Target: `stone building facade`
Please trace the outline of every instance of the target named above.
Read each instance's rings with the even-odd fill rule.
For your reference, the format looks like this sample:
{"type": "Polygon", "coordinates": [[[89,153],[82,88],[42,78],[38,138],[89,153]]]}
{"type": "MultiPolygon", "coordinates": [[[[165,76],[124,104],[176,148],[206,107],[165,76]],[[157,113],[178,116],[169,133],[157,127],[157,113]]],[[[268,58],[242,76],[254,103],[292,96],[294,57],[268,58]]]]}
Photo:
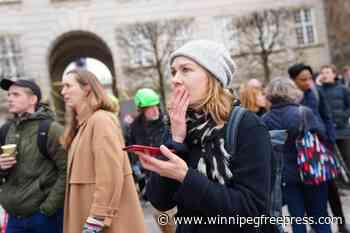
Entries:
{"type": "Polygon", "coordinates": [[[303,51],[302,60],[318,68],[323,64],[330,62],[330,56],[326,25],[325,6],[323,0],[220,0],[203,0],[199,1],[191,0],[54,0],[0,0],[0,76],[12,78],[34,78],[43,88],[44,96],[51,100],[55,100],[55,107],[63,106],[58,94],[58,85],[64,70],[71,62],[81,57],[91,57],[102,61],[110,70],[116,81],[113,85],[119,90],[127,88],[130,82],[128,78],[123,72],[121,54],[117,39],[118,28],[124,25],[139,22],[157,21],[167,19],[192,18],[195,22],[195,38],[202,38],[220,40],[224,43],[224,37],[217,34],[218,24],[218,19],[227,16],[233,16],[237,17],[261,10],[275,8],[286,7],[300,15],[292,18],[294,29],[290,37],[294,42],[290,49],[303,51]]]}

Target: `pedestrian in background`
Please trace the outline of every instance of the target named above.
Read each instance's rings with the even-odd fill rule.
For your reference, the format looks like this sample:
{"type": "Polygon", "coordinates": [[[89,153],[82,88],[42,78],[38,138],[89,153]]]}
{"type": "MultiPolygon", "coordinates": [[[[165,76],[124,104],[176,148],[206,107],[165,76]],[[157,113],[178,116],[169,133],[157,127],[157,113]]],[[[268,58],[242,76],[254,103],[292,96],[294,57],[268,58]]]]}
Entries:
{"type": "MultiPolygon", "coordinates": [[[[141,88],[136,93],[134,97],[134,102],[138,110],[139,114],[130,126],[128,136],[126,141],[128,146],[134,144],[158,147],[162,144],[165,127],[165,117],[162,113],[159,106],[160,102],[160,97],[154,90],[147,88],[141,88]]],[[[148,181],[149,175],[149,171],[143,169],[137,155],[130,153],[133,169],[134,178],[138,183],[141,196],[147,202],[147,198],[145,194],[145,186],[148,181]]],[[[167,224],[158,224],[163,233],[175,233],[175,225],[170,222],[167,224]]],[[[154,217],[157,221],[161,213],[154,209],[154,217]]]]}
{"type": "Polygon", "coordinates": [[[123,150],[124,142],[122,131],[115,113],[116,107],[106,93],[101,84],[92,72],[82,69],[75,69],[64,75],[62,81],[62,92],[67,109],[67,115],[63,141],[68,153],[67,183],[65,204],[64,223],[64,233],[98,233],[102,232],[107,233],[125,232],[136,233],[145,233],[144,217],[137,194],[128,157],[123,150]]]}
{"type": "Polygon", "coordinates": [[[240,100],[241,106],[246,108],[251,111],[255,113],[259,116],[261,116],[265,113],[266,113],[268,106],[268,102],[264,94],[262,87],[262,85],[252,85],[255,83],[259,84],[260,83],[258,80],[252,79],[253,80],[249,80],[246,84],[243,84],[240,88],[240,94],[239,98],[240,100]]]}
{"type": "MultiPolygon", "coordinates": [[[[159,107],[160,101],[159,95],[153,90],[148,88],[140,88],[136,93],[134,97],[134,102],[138,110],[139,114],[129,126],[128,131],[126,138],[126,145],[132,145],[136,144],[139,145],[143,145],[159,147],[162,143],[162,139],[165,127],[165,123],[163,115],[161,112],[159,107]]],[[[143,170],[138,158],[134,153],[130,153],[130,158],[132,165],[133,173],[135,181],[138,183],[140,193],[142,198],[146,199],[144,192],[147,177],[147,172],[143,170]]]]}
{"type": "Polygon", "coordinates": [[[342,73],[341,74],[344,86],[347,86],[345,87],[350,88],[350,66],[348,65],[346,66],[344,66],[342,70],[342,73]]]}
{"type": "MultiPolygon", "coordinates": [[[[301,113],[299,103],[303,94],[291,80],[287,78],[278,78],[271,81],[266,88],[267,99],[272,103],[271,111],[265,114],[262,118],[269,130],[287,130],[288,137],[284,146],[284,161],[282,173],[282,184],[283,200],[287,205],[289,213],[293,217],[304,217],[306,212],[307,216],[311,217],[317,221],[321,218],[328,217],[327,209],[328,191],[328,183],[324,183],[319,185],[306,185],[300,180],[300,176],[298,172],[296,140],[301,134],[301,126],[306,129],[315,132],[326,138],[325,132],[323,128],[319,128],[315,117],[310,108],[303,107],[303,113],[301,113]]],[[[313,224],[312,227],[316,233],[331,233],[330,224],[313,224]]],[[[292,224],[293,233],[306,233],[306,224],[292,224]]]]}
{"type": "Polygon", "coordinates": [[[16,146],[15,152],[9,156],[0,156],[0,176],[3,182],[0,191],[0,203],[9,214],[9,217],[6,230],[7,233],[28,233],[32,232],[39,233],[62,233],[63,225],[63,210],[66,175],[66,153],[62,145],[59,140],[63,133],[63,127],[54,120],[54,113],[45,105],[41,103],[42,94],[40,88],[34,81],[21,79],[16,81],[5,79],[0,80],[0,87],[4,90],[8,91],[7,96],[8,110],[14,116],[4,124],[0,130],[1,146],[7,144],[11,144],[16,146]]]}
{"type": "MultiPolygon", "coordinates": [[[[317,128],[321,129],[326,132],[327,137],[326,142],[331,145],[335,145],[336,141],[335,125],[332,116],[331,110],[328,101],[322,88],[314,83],[313,78],[314,73],[311,67],[302,63],[298,63],[300,64],[295,64],[288,68],[288,72],[290,77],[301,91],[304,92],[300,103],[305,106],[310,108],[313,112],[316,117],[317,128]]],[[[342,219],[341,223],[338,225],[339,231],[345,233],[350,232],[349,228],[345,222],[345,218],[339,193],[337,185],[334,179],[329,184],[328,192],[329,192],[328,198],[332,211],[333,215],[342,219]]],[[[321,84],[323,78],[321,74],[319,80],[320,78],[321,84]]]]}

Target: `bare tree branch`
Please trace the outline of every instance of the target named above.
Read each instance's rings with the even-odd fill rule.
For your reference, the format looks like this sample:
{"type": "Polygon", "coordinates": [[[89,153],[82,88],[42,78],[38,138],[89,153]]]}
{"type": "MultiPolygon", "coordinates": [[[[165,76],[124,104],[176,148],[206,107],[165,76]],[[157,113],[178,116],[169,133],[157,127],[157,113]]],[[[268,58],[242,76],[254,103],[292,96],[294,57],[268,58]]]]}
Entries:
{"type": "Polygon", "coordinates": [[[276,64],[282,60],[286,61],[281,54],[285,51],[281,42],[287,39],[287,23],[289,15],[289,10],[280,8],[282,9],[272,9],[254,12],[248,15],[240,17],[235,20],[235,25],[239,33],[241,39],[242,53],[241,55],[250,57],[250,61],[254,57],[256,61],[262,67],[264,80],[267,84],[271,78],[272,69],[277,70],[280,66],[276,64]],[[280,58],[276,58],[275,54],[281,55],[280,58]]]}
{"type": "MultiPolygon", "coordinates": [[[[158,77],[159,88],[157,88],[160,92],[165,108],[166,100],[165,95],[166,81],[165,83],[166,66],[170,53],[178,46],[177,39],[181,36],[187,37],[182,39],[190,39],[191,35],[186,33],[190,29],[193,19],[174,19],[172,20],[154,21],[150,22],[125,25],[117,29],[117,43],[122,52],[124,72],[128,77],[133,76],[133,73],[140,76],[142,69],[144,72],[143,76],[148,76],[151,72],[153,77],[158,77]]],[[[157,86],[153,86],[154,89],[157,86]]]]}

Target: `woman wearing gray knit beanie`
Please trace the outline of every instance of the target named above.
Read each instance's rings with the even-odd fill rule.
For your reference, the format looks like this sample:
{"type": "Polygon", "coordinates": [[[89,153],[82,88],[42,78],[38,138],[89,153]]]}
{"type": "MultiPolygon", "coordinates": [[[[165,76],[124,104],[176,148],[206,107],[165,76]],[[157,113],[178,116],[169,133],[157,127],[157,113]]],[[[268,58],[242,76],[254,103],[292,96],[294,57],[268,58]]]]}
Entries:
{"type": "Polygon", "coordinates": [[[196,232],[205,233],[260,232],[262,227],[257,224],[239,224],[250,218],[265,215],[270,191],[271,149],[268,132],[256,116],[249,111],[244,114],[237,128],[237,147],[235,151],[225,150],[232,142],[225,141],[226,136],[226,125],[233,107],[233,96],[226,89],[233,80],[236,69],[235,65],[226,49],[221,45],[213,41],[197,40],[187,43],[172,54],[170,60],[172,79],[172,92],[169,112],[170,124],[165,142],[165,146],[161,146],[162,157],[152,157],[145,154],[140,154],[140,160],[145,169],[153,171],[147,186],[147,195],[153,206],[162,211],[177,207],[177,233],[192,233],[196,232]],[[186,224],[180,222],[185,220],[184,216],[188,220],[186,224]],[[175,149],[174,154],[168,149],[175,149]]]}

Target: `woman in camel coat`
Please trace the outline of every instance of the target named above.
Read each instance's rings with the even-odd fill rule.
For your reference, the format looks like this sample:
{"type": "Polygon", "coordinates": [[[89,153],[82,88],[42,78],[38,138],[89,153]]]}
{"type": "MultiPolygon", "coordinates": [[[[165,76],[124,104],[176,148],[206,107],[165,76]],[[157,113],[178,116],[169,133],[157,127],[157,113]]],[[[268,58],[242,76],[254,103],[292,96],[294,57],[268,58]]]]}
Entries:
{"type": "Polygon", "coordinates": [[[146,233],[142,210],[138,198],[133,179],[129,161],[126,153],[121,150],[124,145],[120,126],[114,112],[116,108],[105,93],[102,86],[91,72],[79,68],[66,74],[62,81],[63,88],[62,93],[65,102],[70,111],[67,120],[63,141],[68,151],[67,184],[65,204],[64,227],[64,233],[91,233],[95,232],[112,233],[146,233]]]}

